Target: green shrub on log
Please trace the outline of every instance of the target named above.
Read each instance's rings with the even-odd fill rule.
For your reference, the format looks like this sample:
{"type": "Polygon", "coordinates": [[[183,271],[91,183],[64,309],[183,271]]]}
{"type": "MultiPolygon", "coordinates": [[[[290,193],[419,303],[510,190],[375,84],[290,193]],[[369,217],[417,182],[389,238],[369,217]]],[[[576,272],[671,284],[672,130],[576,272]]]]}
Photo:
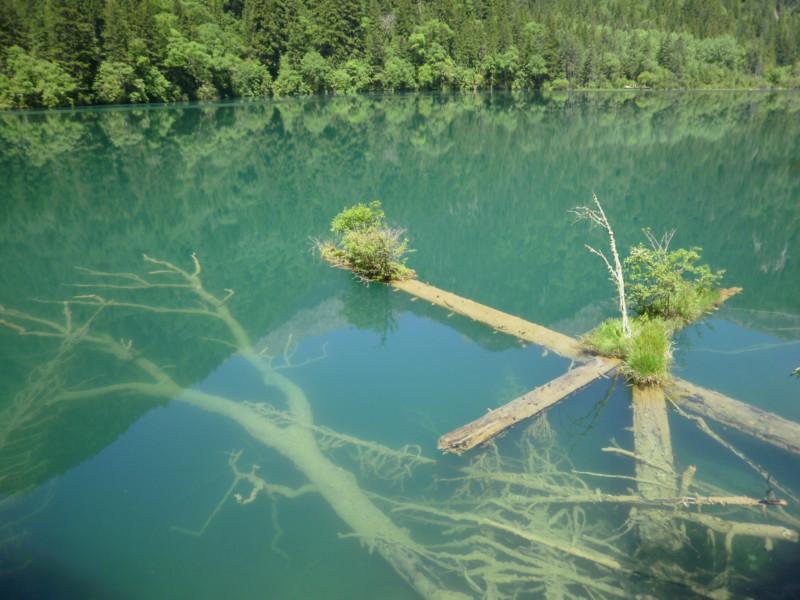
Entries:
{"type": "Polygon", "coordinates": [[[336,237],[334,241],[318,242],[317,245],[322,258],[335,266],[349,269],[363,279],[373,281],[386,281],[408,279],[415,275],[414,271],[405,265],[406,255],[409,251],[405,230],[389,227],[379,201],[374,201],[368,204],[360,203],[344,210],[334,217],[331,224],[331,231],[336,237]]]}
{"type": "Polygon", "coordinates": [[[719,301],[718,285],[725,271],[712,271],[708,265],[696,263],[700,260],[700,248],[680,249],[672,251],[668,249],[670,234],[659,242],[646,229],[645,234],[650,242],[650,247],[640,244],[632,248],[624,263],[629,298],[636,312],[642,315],[677,321],[676,326],[688,324],[713,308],[719,301]]]}

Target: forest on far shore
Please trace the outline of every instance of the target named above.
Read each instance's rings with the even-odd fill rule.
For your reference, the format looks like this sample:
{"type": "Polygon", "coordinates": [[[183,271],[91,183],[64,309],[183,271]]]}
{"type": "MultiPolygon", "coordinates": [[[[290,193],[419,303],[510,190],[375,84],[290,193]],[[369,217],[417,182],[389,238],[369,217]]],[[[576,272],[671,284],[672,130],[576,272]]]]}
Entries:
{"type": "Polygon", "coordinates": [[[349,94],[372,91],[509,89],[534,90],[650,88],[664,89],[711,88],[800,87],[800,0],[1,0],[0,5],[0,109],[100,104],[164,102],[310,94],[349,94]]]}

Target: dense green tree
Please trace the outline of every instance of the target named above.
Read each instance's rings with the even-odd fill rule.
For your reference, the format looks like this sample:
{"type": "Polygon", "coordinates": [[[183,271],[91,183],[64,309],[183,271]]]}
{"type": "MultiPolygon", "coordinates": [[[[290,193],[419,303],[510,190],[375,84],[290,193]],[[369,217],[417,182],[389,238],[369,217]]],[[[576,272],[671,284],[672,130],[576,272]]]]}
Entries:
{"type": "Polygon", "coordinates": [[[292,25],[298,18],[297,3],[293,0],[245,0],[243,8],[243,25],[245,36],[245,40],[252,54],[259,60],[264,63],[273,75],[277,74],[281,57],[288,47],[292,25]]]}
{"type": "Polygon", "coordinates": [[[0,3],[0,94],[11,107],[57,104],[144,102],[262,96],[270,91],[278,95],[297,93],[350,93],[372,90],[507,88],[511,89],[641,87],[788,87],[797,85],[800,62],[800,2],[787,0],[549,0],[545,2],[509,0],[5,0],[0,3]]]}
{"type": "Polygon", "coordinates": [[[364,34],[362,26],[365,15],[361,0],[320,0],[311,3],[313,20],[316,26],[316,33],[313,42],[323,57],[336,59],[340,60],[363,54],[364,48],[364,34]]]}
{"type": "Polygon", "coordinates": [[[77,87],[74,78],[56,63],[30,55],[18,46],[13,46],[7,50],[6,67],[8,75],[0,74],[0,108],[11,107],[53,107],[71,103],[71,96],[77,87]]]}
{"type": "Polygon", "coordinates": [[[97,3],[78,0],[48,0],[44,3],[45,51],[50,60],[58,63],[70,74],[77,84],[76,90],[79,101],[91,101],[90,90],[99,61],[99,56],[96,33],[97,22],[100,15],[96,13],[97,3]]]}

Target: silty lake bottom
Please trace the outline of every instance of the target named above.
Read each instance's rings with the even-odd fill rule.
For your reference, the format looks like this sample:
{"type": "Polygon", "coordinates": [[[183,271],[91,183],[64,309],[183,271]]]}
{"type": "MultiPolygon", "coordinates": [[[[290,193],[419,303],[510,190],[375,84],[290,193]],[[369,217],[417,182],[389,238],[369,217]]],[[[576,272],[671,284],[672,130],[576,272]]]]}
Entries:
{"type": "MultiPolygon", "coordinates": [[[[0,114],[0,306],[0,596],[11,598],[536,598],[693,597],[722,591],[765,599],[800,596],[799,544],[717,532],[690,520],[672,519],[675,548],[652,550],[642,543],[631,504],[590,502],[592,494],[636,494],[634,459],[601,448],[633,449],[631,391],[620,379],[600,379],[532,421],[521,423],[491,445],[458,457],[437,452],[437,437],[566,372],[570,361],[378,284],[367,286],[320,262],[311,239],[326,236],[332,215],[355,202],[380,198],[392,223],[407,228],[414,252],[409,261],[423,281],[571,335],[579,335],[614,313],[613,290],[600,262],[582,244],[603,245],[601,233],[573,223],[568,209],[600,196],[624,250],[642,240],[641,229],[677,229],[672,247],[702,246],[704,260],[726,271],[724,284],[744,287],[744,292],[675,338],[675,375],[800,422],[800,380],[789,375],[800,361],[800,96],[789,93],[615,94],[548,97],[411,95],[0,114]]],[[[766,479],[675,411],[669,412],[676,473],[698,467],[690,493],[784,497],[786,510],[704,507],[702,514],[737,521],[798,528],[800,492],[800,458],[711,421],[711,428],[771,475],[766,479]]]]}

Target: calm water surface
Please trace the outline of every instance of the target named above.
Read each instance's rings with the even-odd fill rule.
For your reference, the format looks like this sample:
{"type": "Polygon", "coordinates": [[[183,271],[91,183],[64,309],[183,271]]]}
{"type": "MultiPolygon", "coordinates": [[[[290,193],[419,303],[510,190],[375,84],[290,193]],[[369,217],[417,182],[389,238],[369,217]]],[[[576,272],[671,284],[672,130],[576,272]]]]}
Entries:
{"type": "MultiPolygon", "coordinates": [[[[273,487],[247,502],[255,480],[234,480],[230,453],[241,452],[235,468],[276,486],[300,488],[329,468],[353,474],[356,491],[411,535],[417,561],[439,588],[479,597],[596,597],[656,590],[659,597],[687,598],[689,577],[710,590],[723,585],[754,597],[798,597],[798,545],[780,541],[767,553],[762,540],[735,537],[732,556],[702,528],[690,526],[665,584],[664,558],[638,553],[635,530],[622,535],[629,509],[565,504],[515,514],[493,506],[522,490],[479,480],[464,488],[465,466],[488,466],[553,482],[625,494],[632,481],[575,475],[572,470],[631,476],[631,460],[598,451],[613,444],[632,449],[630,391],[620,382],[600,380],[555,407],[532,430],[518,426],[491,448],[463,457],[440,457],[436,437],[565,372],[568,361],[377,285],[365,287],[314,257],[312,238],[325,236],[331,216],[353,202],[381,199],[392,222],[407,228],[415,251],[409,262],[427,282],[576,336],[613,313],[612,290],[600,263],[582,247],[603,239],[570,219],[567,209],[590,201],[593,189],[604,203],[624,248],[642,240],[641,228],[677,229],[673,246],[702,246],[710,264],[727,270],[725,283],[746,289],[723,309],[678,335],[674,368],[682,377],[794,420],[800,420],[800,381],[788,375],[800,362],[800,97],[790,94],[683,94],[563,96],[543,100],[505,95],[466,97],[410,96],[296,100],[266,103],[0,114],[0,299],[5,327],[0,328],[0,590],[5,598],[416,598],[415,592],[380,553],[398,540],[370,538],[342,518],[329,497],[312,492],[288,499],[273,487]],[[547,539],[588,546],[633,567],[623,574],[470,521],[456,523],[434,512],[508,519],[547,539]],[[286,444],[258,438],[243,420],[192,402],[202,392],[216,399],[214,407],[273,406],[253,417],[287,429],[286,444]],[[253,343],[251,352],[181,275],[142,257],[168,261],[192,274],[194,252],[202,265],[201,280],[253,343]],[[268,373],[298,391],[311,419],[298,426],[291,399],[268,373]],[[386,454],[407,445],[431,459],[402,476],[413,457],[386,454]],[[323,462],[304,462],[309,438],[322,450],[323,462]],[[521,571],[509,550],[534,557],[521,571]]],[[[671,419],[677,470],[697,464],[697,479],[733,493],[763,498],[773,486],[674,413],[671,419]]],[[[711,424],[792,493],[800,495],[800,459],[711,424]]],[[[713,512],[734,520],[787,525],[800,516],[795,504],[782,518],[757,512],[713,512]]]]}

